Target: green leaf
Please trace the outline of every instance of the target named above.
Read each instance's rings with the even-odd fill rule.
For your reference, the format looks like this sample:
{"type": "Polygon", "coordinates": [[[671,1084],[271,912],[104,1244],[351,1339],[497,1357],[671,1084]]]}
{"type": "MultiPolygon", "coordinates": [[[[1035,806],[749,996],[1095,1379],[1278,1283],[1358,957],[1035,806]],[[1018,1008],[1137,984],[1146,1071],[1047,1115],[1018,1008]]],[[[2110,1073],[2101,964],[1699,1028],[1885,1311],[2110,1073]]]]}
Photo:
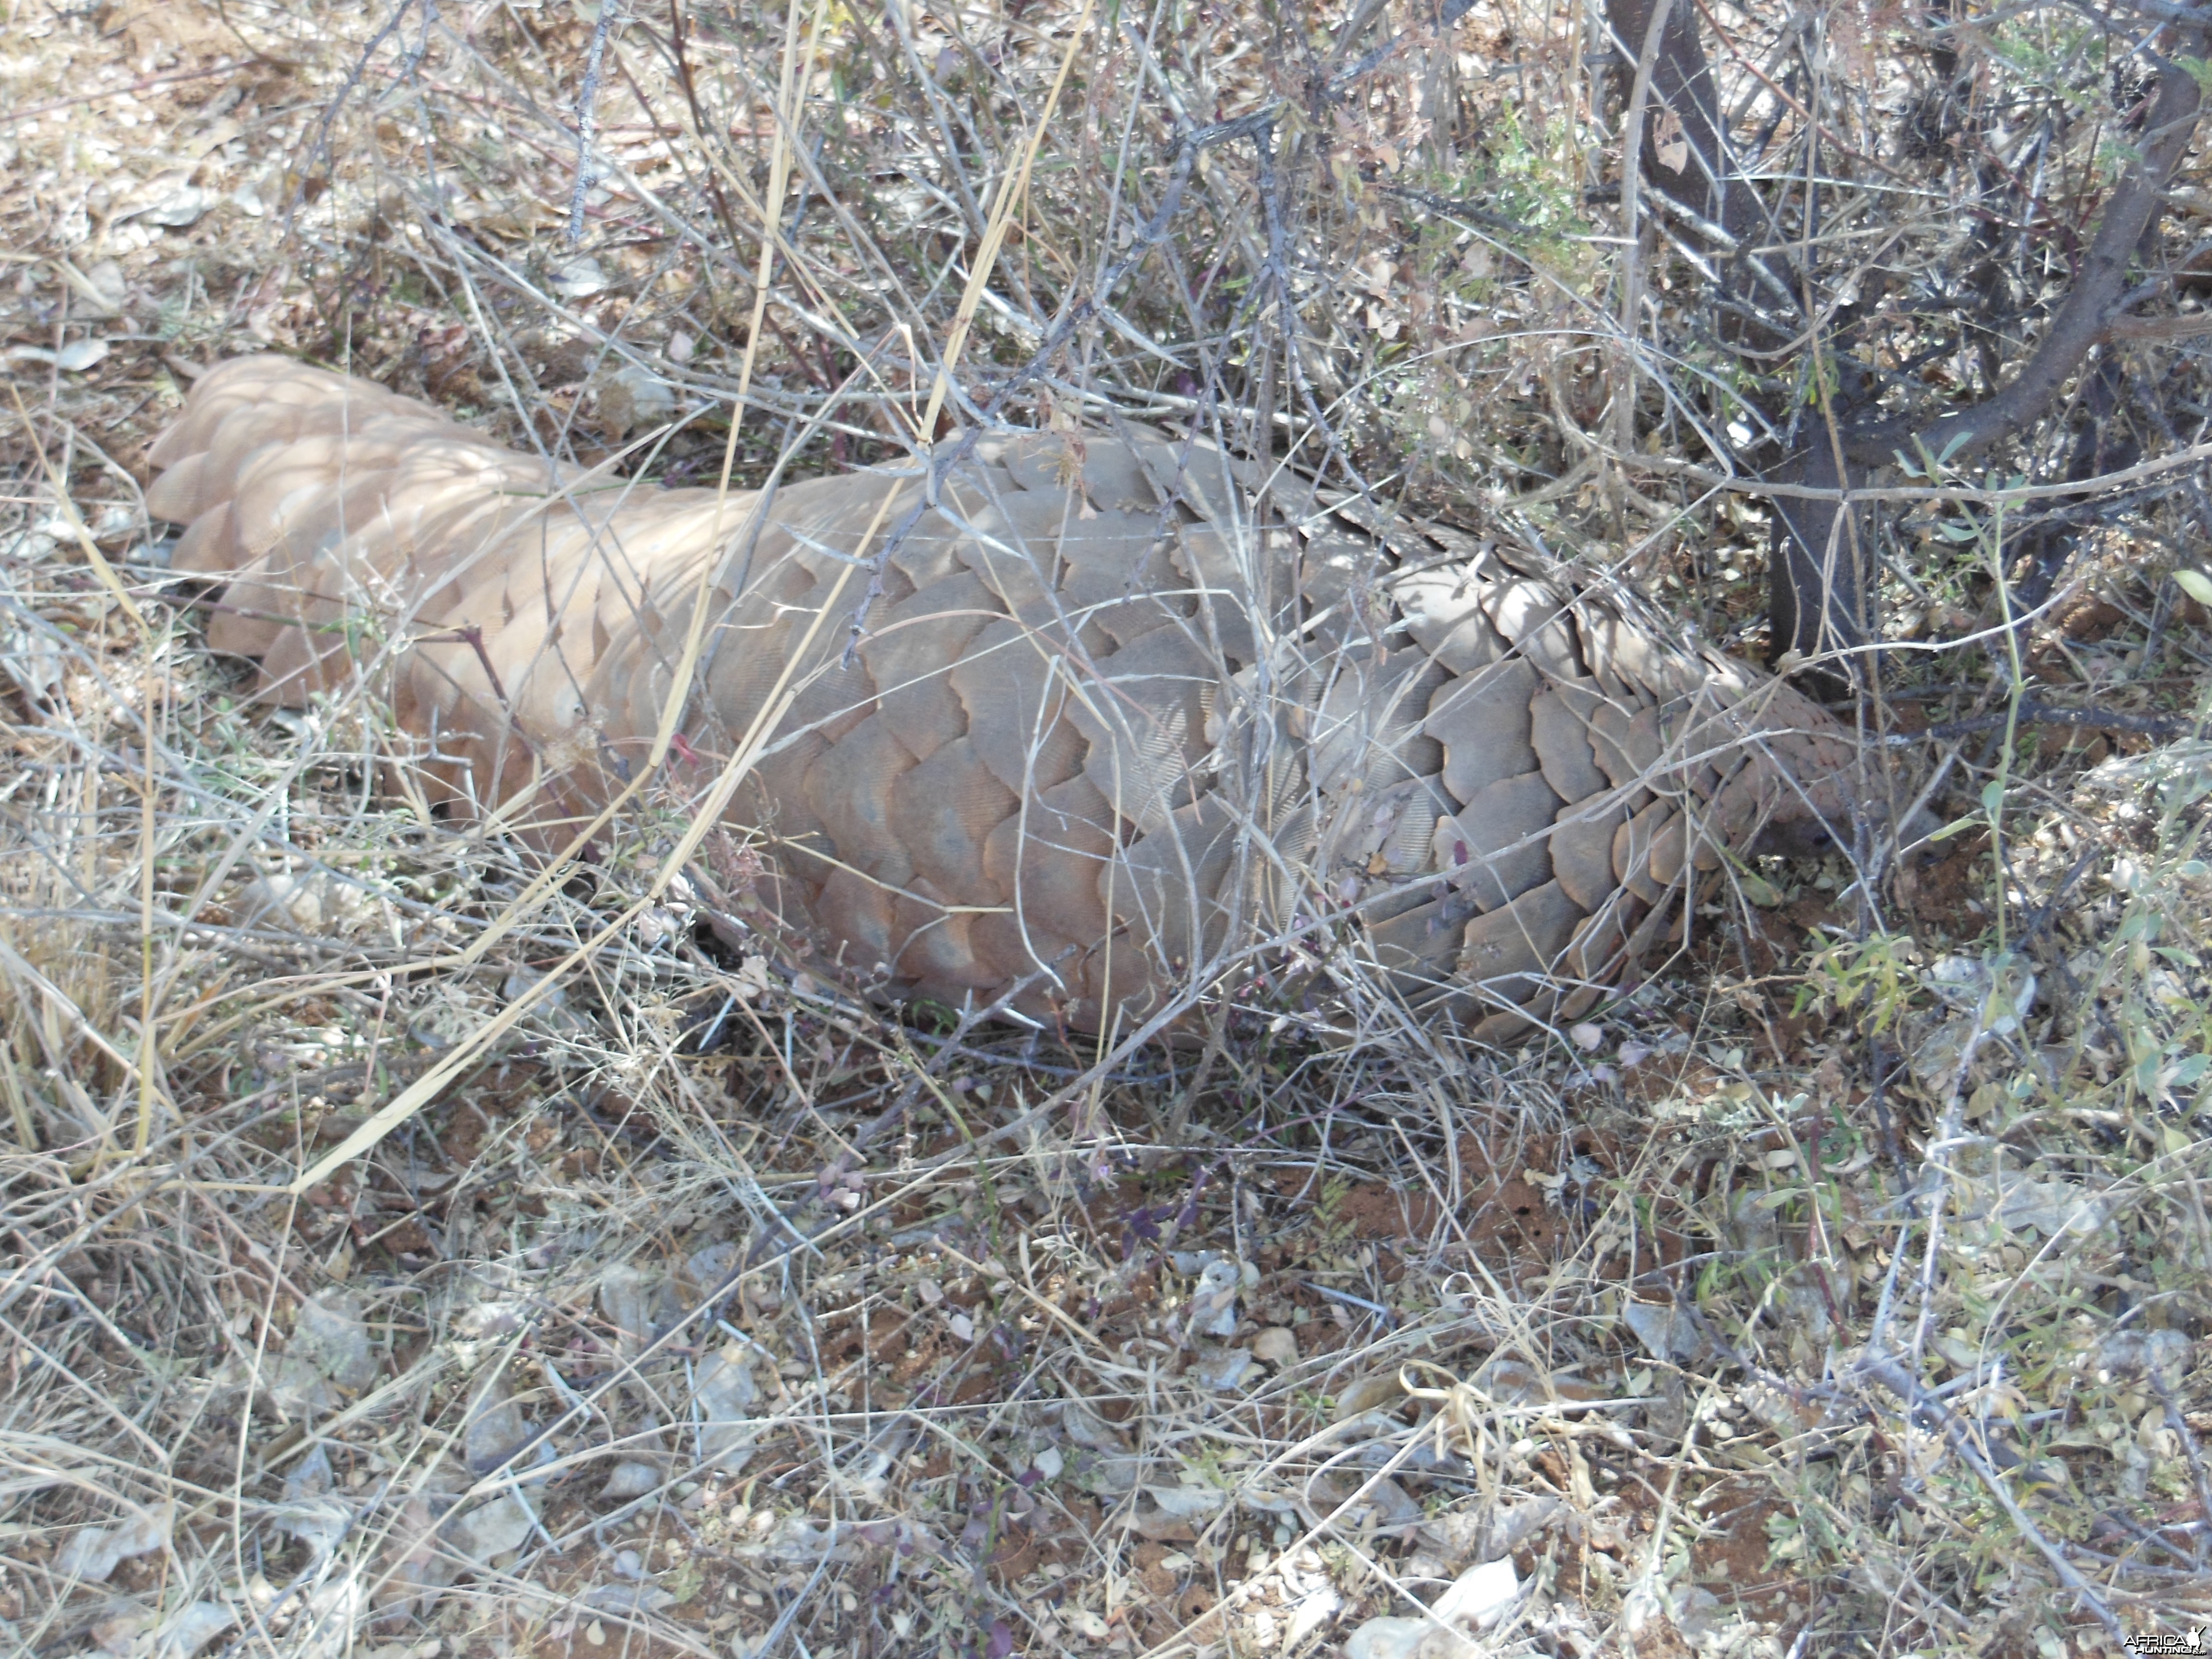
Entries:
{"type": "Polygon", "coordinates": [[[2212,576],[2191,568],[2173,571],[2173,580],[2191,599],[2203,605],[2212,607],[2212,576]]]}
{"type": "Polygon", "coordinates": [[[2004,788],[2002,781],[1993,779],[1984,785],[1980,793],[1981,804],[1992,820],[2002,813],[2004,799],[2004,788]]]}
{"type": "Polygon", "coordinates": [[[1778,908],[1784,901],[1784,896],[1773,884],[1754,872],[1745,870],[1739,874],[1738,880],[1745,898],[1754,906],[1765,908],[1778,908]]]}

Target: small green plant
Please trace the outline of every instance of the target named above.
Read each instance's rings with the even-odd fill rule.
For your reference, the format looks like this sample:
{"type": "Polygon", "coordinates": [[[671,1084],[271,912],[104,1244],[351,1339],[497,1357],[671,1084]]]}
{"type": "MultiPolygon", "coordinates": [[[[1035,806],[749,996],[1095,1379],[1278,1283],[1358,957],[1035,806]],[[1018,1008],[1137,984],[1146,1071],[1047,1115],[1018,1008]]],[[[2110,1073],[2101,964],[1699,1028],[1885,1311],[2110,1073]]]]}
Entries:
{"type": "Polygon", "coordinates": [[[1918,950],[1911,935],[1877,932],[1863,939],[1840,939],[1817,951],[1809,964],[1793,1012],[1832,1011],[1869,1022],[1871,1031],[1879,1035],[1892,1028],[1917,990],[1918,950]]]}

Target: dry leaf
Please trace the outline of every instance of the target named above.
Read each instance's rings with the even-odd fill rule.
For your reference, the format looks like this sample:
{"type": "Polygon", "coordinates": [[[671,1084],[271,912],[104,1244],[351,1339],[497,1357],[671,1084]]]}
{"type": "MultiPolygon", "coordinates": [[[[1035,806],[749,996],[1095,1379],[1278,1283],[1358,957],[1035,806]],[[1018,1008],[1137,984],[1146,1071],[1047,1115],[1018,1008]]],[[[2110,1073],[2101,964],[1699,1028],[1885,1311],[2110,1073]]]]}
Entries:
{"type": "Polygon", "coordinates": [[[141,1511],[111,1528],[88,1527],[79,1528],[57,1553],[52,1564],[54,1576],[94,1584],[106,1582],[121,1561],[162,1549],[170,1539],[171,1512],[165,1508],[158,1512],[141,1511]]]}

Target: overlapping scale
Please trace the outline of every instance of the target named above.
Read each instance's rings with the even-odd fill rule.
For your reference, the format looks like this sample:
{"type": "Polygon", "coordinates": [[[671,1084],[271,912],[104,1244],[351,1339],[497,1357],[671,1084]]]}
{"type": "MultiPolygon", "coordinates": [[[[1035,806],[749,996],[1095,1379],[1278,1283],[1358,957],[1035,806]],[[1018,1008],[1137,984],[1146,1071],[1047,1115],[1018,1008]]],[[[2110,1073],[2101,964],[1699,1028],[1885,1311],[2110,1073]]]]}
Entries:
{"type": "Polygon", "coordinates": [[[729,902],[781,946],[876,994],[992,1002],[1076,1030],[1147,1018],[1179,987],[1267,976],[1329,933],[1349,938],[1408,997],[1501,1042],[1540,1021],[1578,1018],[1619,975],[1678,934],[1686,896],[1766,818],[1840,814],[1855,750],[1845,732],[1795,692],[1728,659],[1671,644],[1610,592],[1581,588],[1456,531],[1390,518],[1370,501],[1326,501],[1285,475],[1270,510],[1253,493],[1269,474],[1200,441],[1146,430],[991,434],[925,499],[919,465],[803,482],[726,498],[548,466],[380,389],[282,359],[240,359],[205,374],[153,455],[152,509],[186,523],[179,568],[227,580],[208,624],[212,646],[260,659],[264,696],[296,702],[382,672],[428,793],[551,839],[635,780],[671,708],[677,732],[655,799],[696,799],[753,739],[728,820],[763,850],[763,873],[729,902]]]}

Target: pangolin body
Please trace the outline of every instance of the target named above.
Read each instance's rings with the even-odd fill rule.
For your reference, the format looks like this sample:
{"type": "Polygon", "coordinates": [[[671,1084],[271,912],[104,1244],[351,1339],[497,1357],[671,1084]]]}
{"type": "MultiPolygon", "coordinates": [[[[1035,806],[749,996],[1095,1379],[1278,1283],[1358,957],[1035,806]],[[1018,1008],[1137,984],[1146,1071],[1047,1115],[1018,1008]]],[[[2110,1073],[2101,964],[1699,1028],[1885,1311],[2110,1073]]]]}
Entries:
{"type": "Polygon", "coordinates": [[[186,525],[173,564],[228,583],[208,623],[213,648],[258,659],[264,696],[297,702],[388,665],[398,726],[418,739],[416,765],[447,801],[548,836],[585,820],[648,759],[703,594],[703,641],[660,787],[694,799],[750,736],[760,750],[724,816],[760,848],[753,891],[730,896],[800,958],[880,995],[1004,1006],[1079,1030],[1141,1017],[1194,981],[1249,985],[1350,939],[1412,999],[1494,1038],[1582,1012],[1682,915],[1682,896],[1764,823],[1838,817],[1856,750],[1840,726],[1790,688],[1726,657],[1671,646],[1615,596],[1578,590],[1452,531],[1385,521],[1359,501],[1261,515],[1251,468],[1210,446],[1145,429],[987,434],[925,499],[925,470],[863,471],[724,497],[550,466],[380,387],[283,359],[257,356],[207,372],[153,452],[152,512],[186,525]]]}

